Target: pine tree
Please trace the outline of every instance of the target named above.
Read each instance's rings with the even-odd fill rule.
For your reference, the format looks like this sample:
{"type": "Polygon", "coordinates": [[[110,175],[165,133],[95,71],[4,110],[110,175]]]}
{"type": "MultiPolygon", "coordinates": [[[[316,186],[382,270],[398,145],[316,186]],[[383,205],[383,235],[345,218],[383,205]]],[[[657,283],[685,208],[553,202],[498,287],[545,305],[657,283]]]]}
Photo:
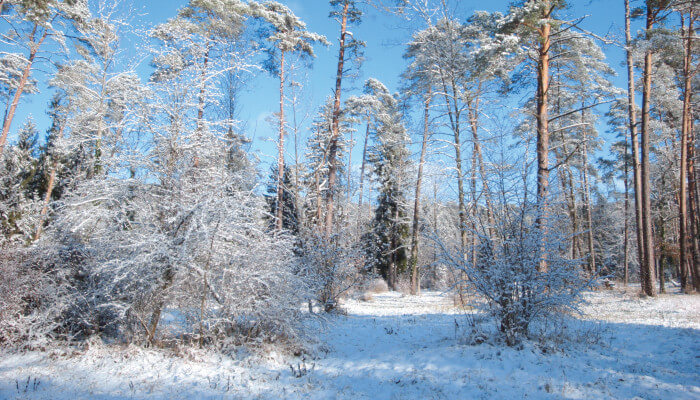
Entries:
{"type": "Polygon", "coordinates": [[[348,25],[359,23],[361,19],[362,13],[357,7],[355,0],[331,0],[330,4],[334,9],[329,16],[340,20],[340,42],[335,85],[329,154],[328,155],[328,189],[325,201],[325,234],[328,239],[331,235],[333,230],[334,212],[334,198],[335,188],[338,172],[337,158],[339,153],[341,106],[341,99],[342,81],[346,73],[345,63],[351,54],[357,54],[365,44],[355,39],[353,35],[348,38],[348,25]]]}
{"type": "Polygon", "coordinates": [[[410,162],[408,146],[409,140],[395,96],[391,95],[384,85],[376,80],[372,82],[374,90],[372,94],[380,99],[382,106],[373,117],[375,121],[375,130],[374,134],[375,144],[370,151],[369,159],[373,166],[373,170],[379,184],[379,191],[373,224],[372,239],[378,250],[374,257],[380,272],[392,290],[397,290],[398,275],[406,270],[408,259],[407,249],[409,232],[409,224],[407,220],[407,204],[405,192],[408,181],[406,174],[410,162]]]}
{"type": "MultiPolygon", "coordinates": [[[[284,91],[286,83],[285,68],[286,57],[287,53],[293,53],[305,58],[314,58],[313,44],[317,42],[324,44],[329,44],[324,36],[306,30],[306,26],[288,7],[273,1],[264,2],[262,9],[254,7],[256,15],[262,17],[271,27],[271,31],[266,40],[272,43],[267,50],[269,57],[266,63],[266,69],[279,77],[280,84],[279,121],[278,154],[277,159],[278,183],[283,182],[283,174],[285,170],[285,152],[284,139],[286,135],[285,120],[285,98],[284,91]]],[[[278,230],[283,229],[283,210],[279,208],[276,215],[277,221],[276,225],[278,230]]],[[[277,188],[277,203],[283,203],[284,187],[280,184],[277,188]]]]}
{"type": "Polygon", "coordinates": [[[26,93],[30,93],[35,85],[31,75],[36,68],[35,62],[43,49],[47,46],[47,39],[55,45],[64,45],[66,38],[66,33],[70,25],[79,26],[91,16],[85,0],[72,1],[52,0],[43,0],[23,1],[11,0],[7,2],[10,7],[9,19],[12,25],[12,29],[2,35],[3,42],[9,44],[11,48],[24,50],[28,48],[28,54],[18,52],[10,53],[3,57],[2,64],[4,72],[0,73],[1,84],[3,84],[3,92],[12,100],[8,102],[4,115],[2,130],[0,134],[0,155],[3,152],[9,131],[21,98],[26,93]]]}
{"type": "MultiPolygon", "coordinates": [[[[317,229],[322,230],[325,222],[324,213],[325,209],[323,201],[328,196],[327,192],[329,188],[327,179],[329,165],[328,163],[332,132],[332,119],[333,107],[332,98],[328,98],[326,102],[320,109],[312,124],[312,131],[306,146],[307,173],[304,179],[307,194],[305,208],[307,217],[307,226],[310,227],[315,225],[317,229]]],[[[351,128],[351,121],[342,115],[340,129],[343,134],[351,128]]],[[[339,151],[344,152],[347,146],[346,140],[339,140],[338,145],[339,151]]],[[[346,167],[342,160],[338,160],[337,171],[342,172],[346,167]]],[[[339,190],[340,186],[335,186],[334,190],[339,190]]],[[[335,208],[334,212],[339,211],[335,208]]]]}

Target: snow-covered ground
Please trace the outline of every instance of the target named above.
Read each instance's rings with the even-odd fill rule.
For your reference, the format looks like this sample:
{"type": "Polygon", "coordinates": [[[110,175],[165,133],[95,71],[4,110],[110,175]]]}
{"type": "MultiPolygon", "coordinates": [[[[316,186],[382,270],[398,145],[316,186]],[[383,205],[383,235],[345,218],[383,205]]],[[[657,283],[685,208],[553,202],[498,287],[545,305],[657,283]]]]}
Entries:
{"type": "Polygon", "coordinates": [[[520,350],[490,343],[470,344],[464,335],[472,330],[468,318],[453,307],[451,298],[437,293],[425,293],[417,298],[393,293],[375,294],[372,301],[349,300],[344,304],[348,316],[335,316],[320,329],[316,355],[305,360],[273,353],[264,357],[240,354],[232,358],[198,350],[175,355],[167,351],[93,344],[85,349],[55,349],[50,351],[0,355],[0,399],[259,399],[456,399],[585,398],[700,399],[700,295],[663,295],[656,299],[642,299],[632,290],[595,292],[587,295],[590,302],[581,318],[552,321],[548,327],[549,337],[542,341],[528,341],[520,350]]]}

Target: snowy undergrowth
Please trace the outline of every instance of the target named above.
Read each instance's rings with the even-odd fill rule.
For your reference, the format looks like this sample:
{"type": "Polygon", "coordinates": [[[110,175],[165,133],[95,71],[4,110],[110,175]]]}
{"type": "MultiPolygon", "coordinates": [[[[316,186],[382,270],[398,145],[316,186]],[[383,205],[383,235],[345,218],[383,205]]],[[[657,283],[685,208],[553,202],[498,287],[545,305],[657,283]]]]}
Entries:
{"type": "Polygon", "coordinates": [[[560,336],[559,342],[552,344],[554,338],[526,341],[519,350],[487,342],[479,345],[465,345],[464,334],[471,329],[465,316],[453,308],[451,297],[429,292],[417,297],[388,293],[374,294],[372,301],[347,300],[344,306],[348,315],[336,315],[319,334],[319,350],[315,356],[302,359],[273,353],[265,357],[243,354],[232,357],[196,350],[177,356],[162,350],[108,347],[95,344],[84,350],[55,349],[45,353],[4,354],[0,358],[0,399],[86,399],[169,398],[354,399],[553,398],[593,398],[700,399],[700,296],[663,295],[656,299],[642,299],[633,292],[603,291],[588,294],[583,317],[552,321],[551,335],[560,336]]]}

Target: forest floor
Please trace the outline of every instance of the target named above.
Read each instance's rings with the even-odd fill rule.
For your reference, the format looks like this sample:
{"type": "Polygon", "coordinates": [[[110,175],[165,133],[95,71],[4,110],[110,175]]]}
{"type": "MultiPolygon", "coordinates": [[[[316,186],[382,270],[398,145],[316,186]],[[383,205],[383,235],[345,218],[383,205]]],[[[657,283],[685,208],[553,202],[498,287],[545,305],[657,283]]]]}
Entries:
{"type": "Polygon", "coordinates": [[[314,355],[301,358],[270,352],[264,356],[249,354],[226,356],[202,350],[193,350],[174,355],[172,351],[92,344],[82,349],[58,348],[42,352],[0,353],[0,399],[415,399],[633,399],[700,399],[700,295],[665,294],[653,300],[639,297],[636,289],[590,292],[582,315],[548,321],[535,327],[547,332],[544,338],[529,340],[517,348],[510,348],[487,339],[495,324],[454,307],[451,297],[432,292],[407,297],[397,293],[374,294],[370,301],[348,300],[342,305],[347,314],[334,316],[318,326],[314,355]]]}

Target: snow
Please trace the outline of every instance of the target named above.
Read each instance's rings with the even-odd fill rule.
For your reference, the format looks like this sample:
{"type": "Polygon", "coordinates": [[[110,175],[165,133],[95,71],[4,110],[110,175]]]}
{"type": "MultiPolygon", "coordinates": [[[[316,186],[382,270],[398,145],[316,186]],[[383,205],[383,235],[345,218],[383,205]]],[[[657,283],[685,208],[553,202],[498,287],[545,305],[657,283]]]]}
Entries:
{"type": "MultiPolygon", "coordinates": [[[[514,399],[576,399],[589,398],[700,399],[700,296],[671,294],[652,299],[640,298],[632,289],[586,293],[590,303],[583,308],[584,316],[548,322],[549,336],[545,339],[528,341],[520,348],[509,348],[491,341],[475,345],[468,344],[464,337],[470,331],[469,318],[453,307],[451,297],[433,292],[412,296],[390,293],[373,294],[371,301],[347,300],[343,306],[348,314],[335,316],[319,327],[316,355],[305,360],[271,351],[264,356],[243,353],[227,356],[203,350],[171,351],[90,343],[83,348],[52,349],[45,352],[7,353],[0,354],[0,399],[7,399],[219,399],[223,398],[264,399],[451,399],[455,398],[514,399]],[[308,371],[300,377],[293,374],[290,365],[308,371]]],[[[478,318],[487,333],[490,323],[478,318]]]]}

